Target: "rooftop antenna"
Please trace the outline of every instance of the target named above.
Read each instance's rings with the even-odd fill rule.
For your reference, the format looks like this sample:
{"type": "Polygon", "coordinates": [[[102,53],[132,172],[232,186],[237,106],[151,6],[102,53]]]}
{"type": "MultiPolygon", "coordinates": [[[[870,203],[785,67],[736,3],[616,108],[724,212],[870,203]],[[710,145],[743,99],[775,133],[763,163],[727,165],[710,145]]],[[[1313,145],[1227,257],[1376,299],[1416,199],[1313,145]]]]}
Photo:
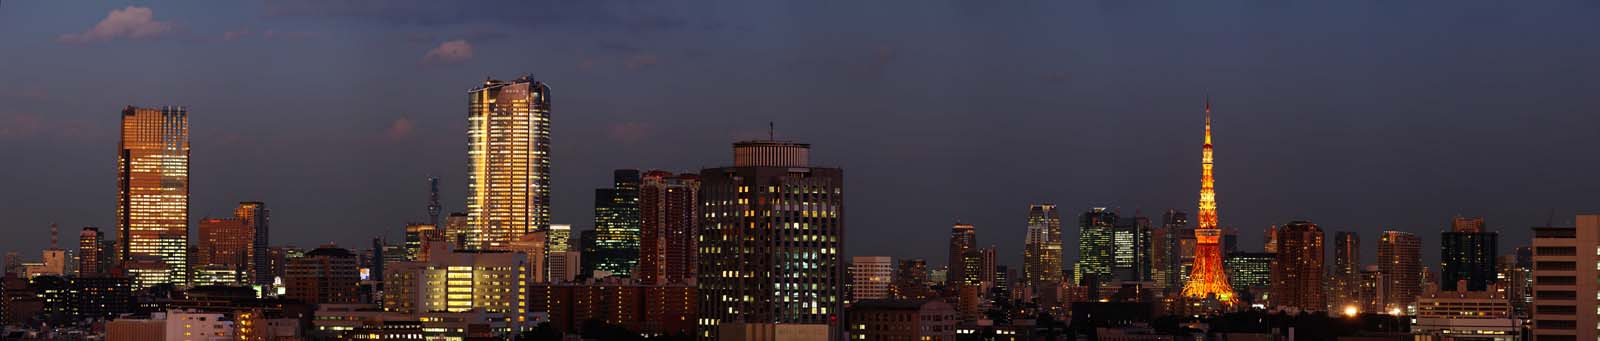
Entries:
{"type": "Polygon", "coordinates": [[[51,236],[51,240],[50,249],[57,249],[58,241],[58,228],[57,224],[53,223],[52,222],[50,230],[51,236]]]}
{"type": "Polygon", "coordinates": [[[775,123],[771,121],[769,121],[769,140],[775,141],[775,123]]]}

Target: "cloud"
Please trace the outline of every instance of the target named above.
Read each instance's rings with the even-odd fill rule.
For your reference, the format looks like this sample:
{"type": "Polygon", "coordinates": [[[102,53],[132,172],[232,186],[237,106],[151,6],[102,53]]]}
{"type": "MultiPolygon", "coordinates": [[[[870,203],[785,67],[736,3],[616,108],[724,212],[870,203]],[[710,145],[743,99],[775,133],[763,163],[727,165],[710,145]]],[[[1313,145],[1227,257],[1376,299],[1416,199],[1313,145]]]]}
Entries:
{"type": "Polygon", "coordinates": [[[234,41],[248,36],[252,33],[248,30],[242,30],[240,31],[229,31],[223,33],[223,41],[234,41]]]}
{"type": "Polygon", "coordinates": [[[119,39],[155,39],[173,30],[174,25],[169,22],[157,21],[153,19],[153,12],[150,8],[130,6],[123,9],[113,10],[101,21],[87,31],[81,33],[63,34],[58,37],[58,41],[65,43],[85,43],[107,41],[119,39]]]}
{"type": "Polygon", "coordinates": [[[464,40],[453,40],[447,41],[428,51],[423,58],[423,62],[451,64],[463,62],[473,57],[473,46],[464,40]]]}
{"type": "Polygon", "coordinates": [[[404,139],[412,135],[415,129],[414,123],[407,118],[400,118],[393,121],[385,131],[385,135],[392,140],[397,140],[404,139]]]}
{"type": "Polygon", "coordinates": [[[44,125],[38,117],[30,114],[14,113],[9,113],[5,114],[0,114],[0,138],[24,138],[33,136],[41,131],[44,125]]]}
{"type": "Polygon", "coordinates": [[[657,56],[649,54],[640,54],[638,55],[634,55],[627,58],[623,61],[623,65],[630,70],[636,70],[656,65],[661,62],[657,56]]]}
{"type": "Polygon", "coordinates": [[[623,123],[613,124],[607,127],[607,135],[613,140],[626,144],[632,144],[646,139],[652,136],[655,131],[654,125],[648,123],[638,122],[625,122],[623,123]]]}

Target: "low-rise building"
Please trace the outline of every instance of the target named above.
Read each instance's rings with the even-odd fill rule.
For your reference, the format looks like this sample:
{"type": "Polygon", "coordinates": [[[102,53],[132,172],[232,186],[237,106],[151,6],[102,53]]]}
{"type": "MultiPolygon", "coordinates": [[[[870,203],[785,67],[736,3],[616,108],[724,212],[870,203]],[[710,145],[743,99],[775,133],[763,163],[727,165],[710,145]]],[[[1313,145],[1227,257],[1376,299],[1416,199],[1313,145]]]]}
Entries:
{"type": "Polygon", "coordinates": [[[960,320],[958,313],[953,306],[939,299],[925,300],[866,300],[858,302],[848,309],[848,331],[850,340],[954,340],[956,336],[956,327],[960,320]]]}
{"type": "Polygon", "coordinates": [[[1417,300],[1418,314],[1411,329],[1414,334],[1438,340],[1478,340],[1509,341],[1518,339],[1521,328],[1521,321],[1512,315],[1513,311],[1510,301],[1507,297],[1502,286],[1495,284],[1485,291],[1465,291],[1466,285],[1458,285],[1456,291],[1441,291],[1431,285],[1428,291],[1417,300]]]}
{"type": "Polygon", "coordinates": [[[688,335],[694,332],[697,307],[697,290],[695,286],[686,284],[642,285],[618,278],[610,278],[603,280],[592,280],[582,283],[535,283],[528,290],[529,300],[529,310],[547,312],[553,327],[565,333],[581,332],[582,322],[593,319],[646,335],[688,335]]]}

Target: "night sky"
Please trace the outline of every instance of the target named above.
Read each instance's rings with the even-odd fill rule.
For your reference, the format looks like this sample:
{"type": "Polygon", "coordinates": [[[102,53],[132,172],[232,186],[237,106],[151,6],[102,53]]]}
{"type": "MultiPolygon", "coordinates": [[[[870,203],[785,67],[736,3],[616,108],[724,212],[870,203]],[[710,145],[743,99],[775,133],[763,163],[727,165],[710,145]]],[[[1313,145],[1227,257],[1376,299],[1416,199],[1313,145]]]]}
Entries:
{"type": "Polygon", "coordinates": [[[237,201],[266,201],[272,210],[272,243],[311,247],[328,241],[363,249],[374,235],[400,240],[405,222],[425,220],[426,176],[440,176],[446,212],[464,208],[467,92],[486,77],[505,79],[529,72],[552,87],[554,219],[583,230],[592,227],[592,189],[607,185],[614,167],[691,171],[731,163],[731,141],[765,136],[773,121],[779,138],[812,143],[813,163],[846,169],[847,254],[922,257],[943,265],[948,229],[957,219],[977,225],[980,245],[998,245],[1002,264],[1019,265],[1028,203],[1050,201],[1063,207],[1067,259],[1076,259],[1076,216],[1089,207],[1104,206],[1157,218],[1169,207],[1193,212],[1197,198],[1204,98],[1213,97],[1220,223],[1240,230],[1243,248],[1258,251],[1265,226],[1309,218],[1327,231],[1359,230],[1368,261],[1380,230],[1395,229],[1421,234],[1426,262],[1437,269],[1438,235],[1454,215],[1485,216],[1506,247],[1527,244],[1529,227],[1600,209],[1600,7],[1592,1],[1363,1],[1295,2],[1247,1],[797,1],[793,2],[695,1],[690,4],[623,1],[252,1],[113,4],[95,1],[6,1],[0,4],[0,165],[0,249],[36,259],[54,221],[72,245],[81,226],[113,227],[119,110],[126,105],[186,105],[192,125],[191,219],[227,215],[237,201]]]}

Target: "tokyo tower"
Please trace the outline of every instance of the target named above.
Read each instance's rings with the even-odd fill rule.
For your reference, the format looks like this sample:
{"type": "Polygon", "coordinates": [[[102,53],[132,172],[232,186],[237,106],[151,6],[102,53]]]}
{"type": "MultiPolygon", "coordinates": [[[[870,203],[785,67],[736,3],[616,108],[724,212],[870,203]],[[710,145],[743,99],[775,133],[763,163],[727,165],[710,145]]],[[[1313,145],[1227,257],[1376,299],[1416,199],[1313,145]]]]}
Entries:
{"type": "Polygon", "coordinates": [[[1182,292],[1183,296],[1196,299],[1201,299],[1213,297],[1224,305],[1232,306],[1237,301],[1222,264],[1222,257],[1219,241],[1222,233],[1218,225],[1217,208],[1214,189],[1213,168],[1210,116],[1210,103],[1208,97],[1205,106],[1205,135],[1202,158],[1202,179],[1198,211],[1198,226],[1195,231],[1196,245],[1192,270],[1189,280],[1184,286],[1182,292]]]}

